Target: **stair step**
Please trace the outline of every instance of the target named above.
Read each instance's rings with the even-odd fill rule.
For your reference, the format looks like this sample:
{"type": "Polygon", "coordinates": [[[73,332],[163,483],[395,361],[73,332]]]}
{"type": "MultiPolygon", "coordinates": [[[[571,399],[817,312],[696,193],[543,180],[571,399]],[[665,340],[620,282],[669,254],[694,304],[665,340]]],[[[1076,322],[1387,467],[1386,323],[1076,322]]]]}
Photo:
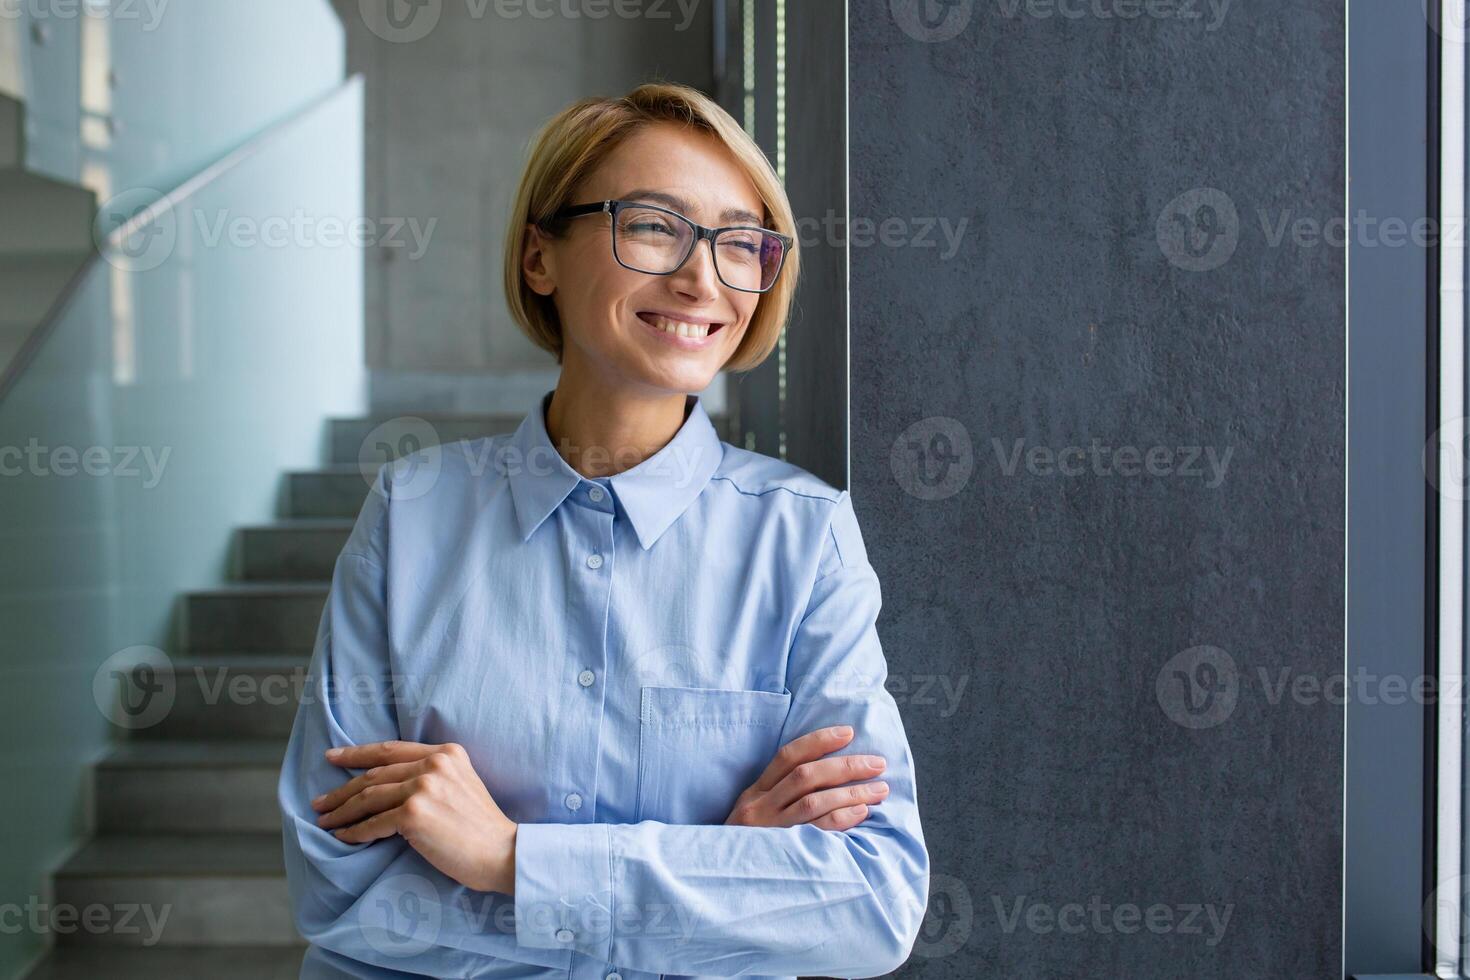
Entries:
{"type": "Polygon", "coordinates": [[[277,739],[138,741],[121,743],[96,765],[94,773],[98,828],[103,833],[150,832],[279,831],[282,822],[275,790],[287,743],[277,739]]]}
{"type": "Polygon", "coordinates": [[[288,580],[315,580],[330,582],[336,560],[346,543],[354,525],[354,520],[335,518],[285,519],[272,524],[239,528],[241,548],[241,576],[251,581],[288,580]]]}
{"type": "MultiPolygon", "coordinates": [[[[376,466],[390,458],[397,458],[424,446],[514,432],[523,420],[524,415],[478,415],[421,413],[334,419],[330,421],[330,459],[335,464],[369,462],[371,472],[375,472],[376,466]]],[[[728,415],[710,415],[711,422],[722,440],[730,441],[730,425],[728,415]]]]}
{"type": "Polygon", "coordinates": [[[280,833],[210,833],[193,835],[153,834],[106,834],[92,838],[67,860],[57,872],[58,879],[74,880],[91,877],[148,879],[161,876],[178,877],[230,875],[284,877],[280,833]]]}
{"type": "Polygon", "coordinates": [[[371,468],[366,476],[357,464],[337,464],[317,470],[288,472],[287,477],[287,505],[289,514],[294,518],[356,518],[369,491],[371,479],[377,469],[371,468]]]}
{"type": "Polygon", "coordinates": [[[216,589],[190,592],[185,597],[187,648],[192,653],[223,652],[291,652],[312,650],[328,591],[326,582],[273,582],[239,584],[216,589]]]}
{"type": "Polygon", "coordinates": [[[0,226],[0,256],[41,253],[74,252],[93,248],[93,222],[97,208],[95,192],[83,187],[19,169],[0,170],[0,213],[6,216],[0,226]]]}
{"type": "Polygon", "coordinates": [[[288,735],[306,685],[310,659],[302,653],[273,654],[239,653],[201,657],[170,657],[165,678],[150,677],[150,695],[133,694],[131,700],[142,708],[128,718],[120,733],[139,741],[178,739],[285,739],[288,735]]]}
{"type": "Polygon", "coordinates": [[[108,919],[109,929],[81,929],[56,935],[58,946],[302,946],[302,940],[294,929],[282,856],[282,836],[277,833],[149,834],[107,834],[91,839],[54,874],[55,903],[81,908],[97,905],[117,911],[117,919],[108,919]]]}
{"type": "Polygon", "coordinates": [[[162,978],[208,978],[212,980],[297,980],[300,974],[303,950],[295,947],[182,947],[118,948],[65,947],[51,950],[25,980],[96,980],[102,976],[112,980],[158,980],[162,978]]]}
{"type": "MultiPolygon", "coordinates": [[[[91,254],[83,250],[55,253],[21,254],[6,255],[0,248],[0,297],[4,297],[3,314],[5,321],[12,326],[34,326],[41,321],[91,254]]],[[[8,217],[0,229],[9,225],[8,217]]],[[[0,214],[5,205],[0,202],[0,214]]]]}
{"type": "Polygon", "coordinates": [[[22,102],[0,93],[0,168],[21,168],[24,164],[24,111],[22,102]]]}
{"type": "Polygon", "coordinates": [[[331,419],[329,424],[330,456],[332,463],[358,463],[365,460],[375,465],[391,458],[398,458],[423,447],[465,439],[475,439],[490,435],[513,432],[522,420],[522,416],[502,415],[460,415],[425,413],[424,414],[331,419]]]}

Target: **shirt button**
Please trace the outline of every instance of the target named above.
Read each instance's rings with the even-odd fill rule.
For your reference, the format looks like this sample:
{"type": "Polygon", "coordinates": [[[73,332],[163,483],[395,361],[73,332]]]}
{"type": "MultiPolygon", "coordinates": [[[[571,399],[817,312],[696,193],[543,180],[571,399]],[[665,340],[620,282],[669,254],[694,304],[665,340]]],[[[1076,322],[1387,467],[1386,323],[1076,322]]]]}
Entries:
{"type": "Polygon", "coordinates": [[[603,563],[603,557],[599,554],[592,554],[587,557],[586,563],[589,568],[596,569],[600,568],[603,563]]]}
{"type": "Polygon", "coordinates": [[[565,805],[570,809],[574,811],[579,810],[582,804],[582,799],[578,793],[570,793],[565,799],[565,805]]]}
{"type": "Polygon", "coordinates": [[[612,972],[606,976],[605,980],[623,980],[622,975],[617,972],[612,972]]]}
{"type": "Polygon", "coordinates": [[[601,502],[604,497],[604,492],[600,487],[594,486],[589,489],[588,494],[589,498],[594,502],[601,502]]]}
{"type": "Polygon", "coordinates": [[[556,941],[563,943],[570,943],[575,936],[571,930],[563,928],[558,930],[555,935],[556,941]]]}
{"type": "Polygon", "coordinates": [[[581,686],[588,687],[594,683],[595,675],[591,670],[583,670],[578,676],[578,681],[581,686]]]}

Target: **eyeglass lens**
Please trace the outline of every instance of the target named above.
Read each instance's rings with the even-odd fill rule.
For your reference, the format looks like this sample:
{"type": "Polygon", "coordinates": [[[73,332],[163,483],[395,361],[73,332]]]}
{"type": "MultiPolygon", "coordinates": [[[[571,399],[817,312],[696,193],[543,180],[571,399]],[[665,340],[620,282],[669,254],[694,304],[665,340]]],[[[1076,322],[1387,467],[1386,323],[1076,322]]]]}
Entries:
{"type": "MultiPolygon", "coordinates": [[[[622,208],[617,214],[613,242],[616,256],[620,262],[639,271],[652,274],[667,274],[675,270],[688,252],[695,232],[690,224],[666,212],[650,208],[622,208]]],[[[783,243],[779,238],[756,229],[729,229],[716,235],[713,249],[717,273],[726,284],[734,288],[763,292],[771,286],[781,266],[783,243]]]]}

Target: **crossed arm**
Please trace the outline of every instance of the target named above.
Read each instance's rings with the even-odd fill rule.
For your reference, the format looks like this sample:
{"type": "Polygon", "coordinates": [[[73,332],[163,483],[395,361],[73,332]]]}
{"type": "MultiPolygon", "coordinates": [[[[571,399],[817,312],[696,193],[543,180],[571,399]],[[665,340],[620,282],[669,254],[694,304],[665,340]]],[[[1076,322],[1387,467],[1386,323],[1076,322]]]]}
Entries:
{"type": "Polygon", "coordinates": [[[896,705],[883,686],[887,669],[875,632],[879,585],[859,546],[827,559],[791,648],[787,683],[793,695],[780,750],[757,782],[740,796],[724,826],[514,823],[500,810],[459,746],[402,742],[392,703],[337,705],[324,693],[335,678],[383,675],[388,665],[381,558],[365,547],[343,553],[335,573],[310,671],[314,693],[298,712],[280,782],[287,868],[297,926],[309,941],[348,957],[390,968],[404,966],[404,952],[382,939],[375,909],[430,908],[434,928],[413,933],[412,969],[442,976],[467,975],[486,954],[538,966],[564,967],[568,948],[631,969],[673,974],[874,976],[893,971],[907,958],[927,904],[929,860],[918,818],[913,764],[896,705]],[[515,906],[513,931],[498,931],[465,910],[484,895],[515,906]],[[627,927],[651,908],[674,908],[686,924],[680,931],[627,927]],[[868,755],[881,756],[884,766],[865,766],[868,755]],[[344,770],[365,770],[344,782],[344,770]]]}
{"type": "MultiPolygon", "coordinates": [[[[473,768],[464,747],[455,743],[435,745],[396,740],[325,749],[325,758],[335,766],[367,770],[310,801],[320,827],[347,843],[362,844],[397,835],[444,875],[471,889],[514,895],[516,824],[503,813],[473,768]]],[[[849,743],[854,735],[850,726],[830,726],[802,736],[782,747],[757,782],[742,793],[725,824],[756,827],[789,827],[805,824],[842,832],[866,820],[869,804],[879,804],[889,791],[884,781],[852,784],[883,772],[883,757],[862,754],[823,758],[849,743]]]]}

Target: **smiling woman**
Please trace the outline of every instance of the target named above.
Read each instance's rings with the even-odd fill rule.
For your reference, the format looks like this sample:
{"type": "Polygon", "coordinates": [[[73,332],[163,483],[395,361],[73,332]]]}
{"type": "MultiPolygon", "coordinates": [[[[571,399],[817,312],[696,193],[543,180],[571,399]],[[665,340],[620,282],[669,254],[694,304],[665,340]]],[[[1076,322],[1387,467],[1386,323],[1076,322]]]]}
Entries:
{"type": "Polygon", "coordinates": [[[581,101],[552,119],[535,142],[516,204],[505,265],[513,316],[562,366],[556,388],[539,398],[514,433],[429,450],[380,469],[336,568],[279,786],[296,926],[311,943],[303,977],[584,977],[882,975],[908,958],[927,904],[929,860],[919,819],[913,761],[875,628],[881,597],[849,495],[794,465],[721,442],[698,396],[720,369],[752,369],[772,351],[785,323],[799,268],[791,209],[765,158],[728,115],[694,89],[648,84],[620,99],[581,101]]]}
{"type": "MultiPolygon", "coordinates": [[[[554,355],[565,371],[585,369],[579,353],[602,366],[694,374],[695,384],[671,386],[688,391],[702,390],[717,370],[745,371],[759,365],[777,345],[798,282],[800,261],[793,215],[783,189],[761,151],[730,116],[700,93],[678,85],[645,85],[619,100],[580,100],[550,120],[535,140],[514,206],[505,248],[505,290],[512,316],[533,341],[554,355]],[[720,323],[723,336],[698,359],[675,358],[654,368],[647,356],[649,348],[623,344],[642,313],[662,314],[669,320],[695,324],[720,323]],[[762,229],[782,236],[779,257],[763,294],[723,287],[735,260],[720,261],[762,229]],[[689,221],[738,226],[721,234],[728,247],[699,249],[702,229],[692,228],[689,221]],[[597,218],[572,222],[583,207],[597,218]],[[668,242],[656,251],[646,243],[656,236],[668,242]]],[[[769,267],[769,249],[760,256],[769,267]]]]}

